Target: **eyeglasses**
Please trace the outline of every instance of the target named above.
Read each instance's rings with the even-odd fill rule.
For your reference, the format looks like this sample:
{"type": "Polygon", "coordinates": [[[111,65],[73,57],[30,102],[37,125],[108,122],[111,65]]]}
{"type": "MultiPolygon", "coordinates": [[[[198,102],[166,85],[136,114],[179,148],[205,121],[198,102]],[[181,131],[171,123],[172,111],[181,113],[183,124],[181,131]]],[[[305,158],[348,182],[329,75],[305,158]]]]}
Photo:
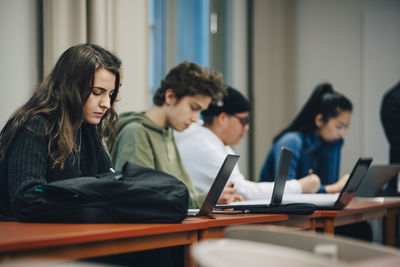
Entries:
{"type": "Polygon", "coordinates": [[[230,115],[238,119],[239,121],[242,125],[244,127],[249,124],[250,120],[249,116],[243,117],[243,118],[236,115],[230,115]]]}

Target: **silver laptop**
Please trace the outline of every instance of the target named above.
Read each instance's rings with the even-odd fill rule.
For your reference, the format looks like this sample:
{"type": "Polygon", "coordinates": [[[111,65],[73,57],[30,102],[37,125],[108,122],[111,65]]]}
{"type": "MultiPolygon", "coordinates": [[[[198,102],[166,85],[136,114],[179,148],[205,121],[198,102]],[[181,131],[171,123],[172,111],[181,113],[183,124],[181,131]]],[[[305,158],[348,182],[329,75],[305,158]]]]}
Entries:
{"type": "Polygon", "coordinates": [[[189,209],[187,215],[188,216],[210,216],[230,176],[240,156],[236,155],[229,154],[225,159],[211,187],[200,209],[189,209]]]}
{"type": "Polygon", "coordinates": [[[366,175],[356,192],[356,197],[376,197],[384,190],[384,186],[392,179],[397,176],[400,171],[400,165],[372,165],[368,170],[366,175]]]}
{"type": "Polygon", "coordinates": [[[289,170],[292,153],[290,149],[282,147],[276,175],[275,182],[271,199],[265,198],[267,199],[254,200],[240,201],[225,205],[217,205],[216,208],[221,209],[227,209],[242,210],[248,212],[252,212],[256,210],[259,212],[263,209],[267,209],[273,206],[281,205],[284,190],[287,176],[289,170]]]}
{"type": "Polygon", "coordinates": [[[352,171],[348,180],[344,187],[340,193],[332,194],[287,194],[283,196],[282,203],[286,204],[291,203],[310,203],[315,205],[317,209],[332,209],[337,210],[342,209],[349,204],[366,173],[372,161],[372,158],[359,158],[355,166],[352,171]]]}

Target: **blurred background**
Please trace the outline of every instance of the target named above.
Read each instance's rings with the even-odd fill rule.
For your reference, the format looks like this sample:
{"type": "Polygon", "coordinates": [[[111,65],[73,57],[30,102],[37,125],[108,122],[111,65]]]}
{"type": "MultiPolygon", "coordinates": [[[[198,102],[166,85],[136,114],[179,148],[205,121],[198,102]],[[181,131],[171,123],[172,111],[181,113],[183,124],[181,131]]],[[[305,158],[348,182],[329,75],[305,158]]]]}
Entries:
{"type": "Polygon", "coordinates": [[[192,61],[222,73],[226,83],[243,92],[251,100],[252,108],[250,130],[240,144],[235,147],[236,152],[241,155],[240,168],[251,179],[256,180],[274,136],[294,118],[317,84],[324,82],[330,82],[336,90],[350,98],[354,106],[352,120],[342,152],[341,174],[349,172],[359,156],[372,156],[375,163],[388,163],[388,145],[378,116],[382,97],[387,90],[400,80],[400,1],[396,0],[133,0],[0,0],[0,73],[1,77],[0,126],[3,127],[9,116],[28,99],[37,84],[48,74],[63,51],[74,44],[83,43],[96,43],[112,51],[123,60],[123,72],[122,101],[117,104],[117,112],[146,110],[151,104],[152,95],[169,69],[184,60],[192,61]]]}

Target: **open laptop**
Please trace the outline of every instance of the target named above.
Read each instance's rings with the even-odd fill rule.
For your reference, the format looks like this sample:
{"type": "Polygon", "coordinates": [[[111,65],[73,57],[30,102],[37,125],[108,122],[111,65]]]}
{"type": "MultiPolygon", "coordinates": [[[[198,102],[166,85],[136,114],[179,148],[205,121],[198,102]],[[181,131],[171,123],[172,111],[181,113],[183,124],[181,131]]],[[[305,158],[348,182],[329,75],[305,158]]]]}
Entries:
{"type": "Polygon", "coordinates": [[[237,162],[238,162],[239,156],[237,155],[228,154],[223,163],[209,191],[200,209],[189,209],[187,215],[191,217],[196,216],[209,216],[213,210],[233,170],[237,162]]]}
{"type": "Polygon", "coordinates": [[[227,209],[242,210],[248,212],[252,212],[256,210],[259,212],[260,210],[271,207],[281,205],[282,198],[289,169],[292,152],[289,148],[282,147],[276,175],[275,182],[271,199],[253,200],[242,201],[234,202],[230,204],[222,205],[217,205],[216,208],[221,209],[227,209]]]}
{"type": "Polygon", "coordinates": [[[362,181],[359,187],[356,192],[355,197],[376,197],[383,193],[384,186],[393,178],[397,176],[400,171],[400,165],[371,165],[365,177],[362,181]]]}
{"type": "Polygon", "coordinates": [[[372,161],[372,158],[359,158],[354,168],[353,169],[347,182],[340,193],[332,194],[288,194],[283,196],[282,203],[295,203],[299,202],[304,203],[310,203],[315,205],[317,209],[330,209],[337,210],[342,209],[349,204],[366,173],[372,161]]]}

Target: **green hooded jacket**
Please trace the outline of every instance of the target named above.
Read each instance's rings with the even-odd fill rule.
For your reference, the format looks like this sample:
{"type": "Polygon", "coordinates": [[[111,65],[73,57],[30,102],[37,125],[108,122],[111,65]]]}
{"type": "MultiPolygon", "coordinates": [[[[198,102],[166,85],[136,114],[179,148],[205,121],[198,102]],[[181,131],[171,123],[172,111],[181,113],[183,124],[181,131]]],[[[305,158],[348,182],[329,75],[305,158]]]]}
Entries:
{"type": "Polygon", "coordinates": [[[121,170],[123,165],[128,161],[142,166],[159,170],[169,174],[184,182],[188,189],[190,194],[190,199],[189,208],[199,208],[205,199],[206,193],[200,193],[194,187],[178,151],[175,141],[172,128],[165,129],[159,126],[149,119],[144,113],[128,112],[119,115],[118,128],[118,134],[114,145],[111,151],[111,156],[115,170],[121,170]]]}

